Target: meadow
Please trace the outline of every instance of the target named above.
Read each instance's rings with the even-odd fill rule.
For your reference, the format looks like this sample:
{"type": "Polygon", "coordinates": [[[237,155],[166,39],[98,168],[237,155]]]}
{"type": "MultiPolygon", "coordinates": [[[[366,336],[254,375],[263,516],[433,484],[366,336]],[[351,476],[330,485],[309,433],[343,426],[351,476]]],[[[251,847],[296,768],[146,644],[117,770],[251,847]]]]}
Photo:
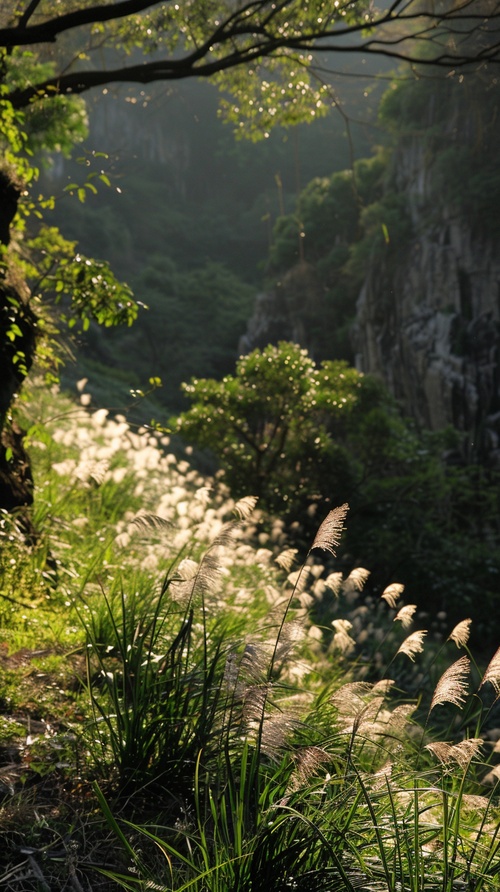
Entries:
{"type": "Polygon", "coordinates": [[[83,380],[74,399],[35,381],[19,405],[36,484],[30,537],[19,518],[2,513],[0,528],[0,884],[5,890],[161,890],[165,892],[254,892],[271,887],[277,892],[356,892],[489,892],[500,887],[500,649],[478,664],[468,645],[471,622],[467,617],[451,628],[445,615],[423,615],[398,580],[377,592],[363,566],[340,564],[335,554],[350,513],[346,504],[325,512],[306,554],[288,546],[285,523],[264,513],[251,493],[235,502],[221,475],[209,480],[199,472],[191,448],[180,450],[165,433],[130,426],[124,417],[95,409],[83,380]]]}

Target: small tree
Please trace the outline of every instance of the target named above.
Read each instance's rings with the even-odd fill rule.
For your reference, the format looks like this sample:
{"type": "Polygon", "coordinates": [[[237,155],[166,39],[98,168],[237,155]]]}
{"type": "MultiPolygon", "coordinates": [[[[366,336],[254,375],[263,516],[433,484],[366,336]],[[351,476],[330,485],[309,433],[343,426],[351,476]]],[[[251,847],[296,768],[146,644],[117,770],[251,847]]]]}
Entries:
{"type": "Polygon", "coordinates": [[[226,478],[235,495],[256,494],[270,510],[282,511],[287,505],[292,509],[321,497],[330,498],[336,503],[345,499],[353,481],[353,465],[341,443],[347,418],[359,400],[363,382],[362,375],[342,361],[325,361],[318,368],[307,352],[296,344],[281,342],[240,358],[234,376],[227,376],[220,381],[209,379],[193,379],[182,388],[194,405],[178,419],[177,429],[185,438],[210,451],[217,457],[226,473],[226,478]]]}

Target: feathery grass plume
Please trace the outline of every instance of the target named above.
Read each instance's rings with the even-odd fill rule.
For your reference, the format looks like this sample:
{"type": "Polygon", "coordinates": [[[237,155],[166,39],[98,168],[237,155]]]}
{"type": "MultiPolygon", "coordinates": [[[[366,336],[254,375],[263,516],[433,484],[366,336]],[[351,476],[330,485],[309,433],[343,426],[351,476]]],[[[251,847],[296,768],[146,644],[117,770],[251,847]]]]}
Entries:
{"type": "Polygon", "coordinates": [[[224,671],[224,684],[227,690],[232,693],[235,700],[243,700],[251,689],[265,681],[269,662],[269,652],[258,643],[247,643],[242,654],[230,651],[227,656],[224,671]]]}
{"type": "Polygon", "coordinates": [[[221,577],[221,568],[215,557],[208,551],[198,564],[190,559],[185,559],[180,563],[177,573],[173,578],[170,584],[171,599],[181,604],[186,604],[195,594],[204,595],[211,594],[217,591],[221,577]]]}
{"type": "Polygon", "coordinates": [[[209,547],[209,551],[213,551],[221,548],[225,548],[233,544],[236,533],[240,531],[242,523],[240,520],[233,520],[223,525],[218,533],[212,541],[209,547]]]}
{"type": "Polygon", "coordinates": [[[195,492],[194,497],[197,502],[201,503],[204,507],[208,506],[212,493],[212,486],[202,486],[195,492]]]}
{"type": "Polygon", "coordinates": [[[482,779],[482,785],[494,786],[496,787],[500,780],[500,764],[499,764],[489,771],[482,779]]]}
{"type": "Polygon", "coordinates": [[[212,554],[211,549],[205,553],[200,562],[198,574],[196,578],[195,585],[196,591],[203,595],[212,594],[218,591],[221,581],[222,568],[216,556],[212,554]]]}
{"type": "Polygon", "coordinates": [[[277,587],[270,584],[266,584],[263,588],[266,598],[269,604],[274,607],[276,605],[283,599],[283,594],[277,587]]]}
{"type": "Polygon", "coordinates": [[[325,580],[325,586],[331,590],[337,598],[342,588],[343,577],[341,572],[332,572],[325,580]]]}
{"type": "Polygon", "coordinates": [[[375,697],[366,703],[355,717],[350,729],[346,728],[343,730],[349,730],[353,737],[357,734],[363,735],[372,740],[375,734],[385,733],[377,725],[384,702],[385,697],[375,697]]]}
{"type": "Polygon", "coordinates": [[[258,497],[254,496],[246,496],[239,499],[234,506],[234,512],[240,520],[246,520],[250,517],[254,510],[258,501],[258,497]]]}
{"type": "Polygon", "coordinates": [[[145,513],[143,514],[139,514],[130,521],[130,526],[134,526],[143,532],[148,532],[152,530],[157,530],[172,526],[171,522],[158,515],[150,513],[145,513]]]}
{"type": "Polygon", "coordinates": [[[470,628],[472,620],[469,618],[458,623],[451,632],[447,640],[455,643],[458,648],[466,646],[470,635],[470,628]]]}
{"type": "Polygon", "coordinates": [[[452,760],[451,751],[453,746],[443,741],[436,741],[426,745],[425,749],[431,752],[443,764],[445,764],[452,760]]]}
{"type": "Polygon", "coordinates": [[[372,689],[374,694],[379,695],[387,696],[387,695],[395,685],[395,681],[391,679],[381,679],[373,685],[372,689]]]}
{"type": "Polygon", "coordinates": [[[330,698],[331,704],[337,709],[339,716],[353,718],[362,709],[366,706],[367,699],[372,693],[374,686],[368,682],[348,682],[340,687],[330,698]]]}
{"type": "Polygon", "coordinates": [[[276,711],[270,712],[270,696],[273,686],[269,683],[263,683],[247,687],[243,701],[242,716],[242,722],[246,735],[259,741],[260,748],[267,756],[273,759],[279,759],[289,737],[297,723],[297,719],[294,711],[276,711]]]}
{"type": "Polygon", "coordinates": [[[411,604],[410,605],[406,605],[401,608],[400,609],[394,618],[393,622],[400,621],[403,629],[409,628],[413,620],[413,617],[417,609],[417,605],[411,604]]]}
{"type": "Polygon", "coordinates": [[[344,523],[349,507],[347,503],[343,503],[345,504],[330,511],[319,527],[311,547],[309,553],[317,548],[327,551],[336,557],[335,549],[338,545],[344,528],[344,523]]]}
{"type": "Polygon", "coordinates": [[[359,734],[365,737],[369,741],[373,742],[377,739],[385,738],[384,750],[386,754],[391,747],[398,747],[406,737],[408,724],[415,709],[411,704],[402,704],[391,711],[384,706],[385,696],[374,696],[369,702],[365,703],[352,720],[345,716],[338,715],[343,725],[342,730],[353,735],[359,734]]]}
{"type": "Polygon", "coordinates": [[[293,792],[298,789],[307,785],[312,777],[317,776],[323,765],[331,761],[331,757],[328,752],[320,747],[312,745],[300,748],[294,755],[295,767],[290,783],[289,792],[293,792]]]}
{"type": "Polygon", "coordinates": [[[399,583],[392,583],[384,589],[381,595],[381,599],[385,600],[391,608],[395,609],[400,596],[404,590],[404,585],[399,583]]]}
{"type": "Polygon", "coordinates": [[[491,683],[495,691],[497,698],[500,697],[500,647],[499,647],[490,662],[483,676],[479,689],[487,682],[491,683]]]}
{"type": "Polygon", "coordinates": [[[281,568],[287,572],[290,572],[295,560],[298,550],[294,548],[287,548],[278,555],[275,559],[275,561],[278,565],[281,568]]]}
{"type": "Polygon", "coordinates": [[[275,713],[264,717],[260,735],[260,747],[263,753],[274,761],[279,762],[281,759],[289,737],[292,732],[296,722],[282,713],[275,713]]]}
{"type": "Polygon", "coordinates": [[[439,705],[450,703],[460,708],[465,704],[468,693],[468,687],[466,683],[466,678],[469,674],[470,670],[470,659],[466,656],[462,656],[443,673],[436,686],[431,702],[429,712],[439,705]]]}
{"type": "Polygon", "coordinates": [[[240,674],[247,683],[251,681],[252,683],[261,682],[266,679],[270,658],[272,651],[260,642],[247,642],[240,660],[240,674]]]}
{"type": "Polygon", "coordinates": [[[463,768],[467,768],[471,760],[478,755],[484,742],[482,738],[471,738],[454,745],[439,741],[433,743],[427,744],[425,748],[434,754],[442,764],[446,764],[450,762],[455,762],[463,768]]]}
{"type": "Polygon", "coordinates": [[[247,730],[260,728],[264,718],[264,714],[271,688],[269,683],[251,685],[246,687],[243,703],[242,716],[242,720],[247,730]]]}
{"type": "Polygon", "coordinates": [[[386,729],[385,733],[390,733],[394,735],[402,732],[406,729],[411,717],[415,711],[415,707],[411,704],[400,704],[389,712],[386,718],[386,729]]]}
{"type": "Polygon", "coordinates": [[[342,584],[342,587],[345,592],[356,591],[362,591],[363,588],[371,572],[361,567],[355,567],[342,584]]]}
{"type": "Polygon", "coordinates": [[[305,636],[305,630],[303,625],[298,621],[287,621],[281,628],[278,641],[270,641],[269,645],[274,651],[274,663],[276,668],[283,663],[286,658],[291,654],[298,644],[305,636]]]}
{"type": "Polygon", "coordinates": [[[453,747],[454,757],[457,762],[461,767],[466,768],[472,759],[478,756],[484,743],[483,738],[470,738],[460,742],[453,747]]]}
{"type": "Polygon", "coordinates": [[[354,648],[356,643],[349,633],[352,628],[352,623],[344,619],[333,620],[331,623],[335,630],[332,642],[332,646],[337,649],[343,654],[349,654],[354,648]]]}
{"type": "Polygon", "coordinates": [[[415,660],[415,656],[423,651],[423,640],[428,630],[420,630],[412,633],[405,639],[397,651],[395,657],[399,654],[405,654],[413,661],[415,660]]]}
{"type": "Polygon", "coordinates": [[[191,559],[185,558],[179,564],[176,575],[171,578],[170,585],[170,594],[173,601],[181,604],[185,604],[190,600],[199,570],[199,566],[197,562],[191,559]]]}

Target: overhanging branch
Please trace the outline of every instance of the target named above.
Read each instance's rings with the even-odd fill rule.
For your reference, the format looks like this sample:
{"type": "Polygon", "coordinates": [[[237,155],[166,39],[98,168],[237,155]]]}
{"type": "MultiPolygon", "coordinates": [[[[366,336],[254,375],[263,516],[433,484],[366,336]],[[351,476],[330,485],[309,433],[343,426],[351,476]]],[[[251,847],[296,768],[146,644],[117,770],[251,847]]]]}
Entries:
{"type": "MultiPolygon", "coordinates": [[[[500,0],[465,0],[445,6],[440,13],[414,0],[397,0],[371,20],[346,21],[338,17],[319,24],[306,23],[301,33],[294,24],[286,31],[280,25],[279,13],[285,12],[288,5],[297,11],[291,0],[272,3],[268,0],[252,0],[226,11],[226,18],[215,22],[212,30],[205,33],[200,44],[182,56],[117,67],[68,71],[34,84],[14,90],[7,97],[18,109],[37,99],[56,95],[77,94],[112,83],[134,83],[143,84],[194,77],[209,78],[215,74],[270,58],[286,50],[305,55],[318,51],[339,55],[358,53],[384,57],[421,66],[458,67],[500,63],[500,0]],[[417,48],[424,44],[429,52],[421,54],[417,48]]],[[[16,27],[0,29],[0,44],[7,48],[54,41],[59,35],[70,29],[99,22],[110,22],[150,10],[159,5],[157,0],[123,0],[114,4],[98,4],[32,25],[26,11],[16,27]]],[[[350,10],[361,0],[346,0],[341,9],[350,10]]],[[[31,11],[36,5],[33,0],[26,9],[31,11]]]]}

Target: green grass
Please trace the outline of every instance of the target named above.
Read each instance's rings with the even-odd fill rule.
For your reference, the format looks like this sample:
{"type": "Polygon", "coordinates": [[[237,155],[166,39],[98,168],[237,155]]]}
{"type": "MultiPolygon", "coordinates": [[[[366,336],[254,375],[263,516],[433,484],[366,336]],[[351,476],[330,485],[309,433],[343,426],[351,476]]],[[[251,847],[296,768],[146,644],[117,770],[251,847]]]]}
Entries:
{"type": "Polygon", "coordinates": [[[477,667],[467,648],[467,627],[425,636],[419,612],[397,610],[403,603],[401,587],[374,594],[359,567],[346,576],[335,565],[334,552],[345,512],[329,514],[302,562],[283,548],[283,528],[276,524],[264,535],[253,499],[235,504],[222,484],[205,480],[157,434],[129,429],[125,421],[86,411],[63,396],[35,387],[21,408],[30,438],[37,487],[33,516],[40,538],[27,546],[12,517],[2,516],[0,532],[0,885],[13,892],[114,889],[215,892],[371,890],[383,892],[489,892],[500,888],[499,771],[493,733],[500,722],[500,659],[495,655],[487,668],[477,667]]]}

